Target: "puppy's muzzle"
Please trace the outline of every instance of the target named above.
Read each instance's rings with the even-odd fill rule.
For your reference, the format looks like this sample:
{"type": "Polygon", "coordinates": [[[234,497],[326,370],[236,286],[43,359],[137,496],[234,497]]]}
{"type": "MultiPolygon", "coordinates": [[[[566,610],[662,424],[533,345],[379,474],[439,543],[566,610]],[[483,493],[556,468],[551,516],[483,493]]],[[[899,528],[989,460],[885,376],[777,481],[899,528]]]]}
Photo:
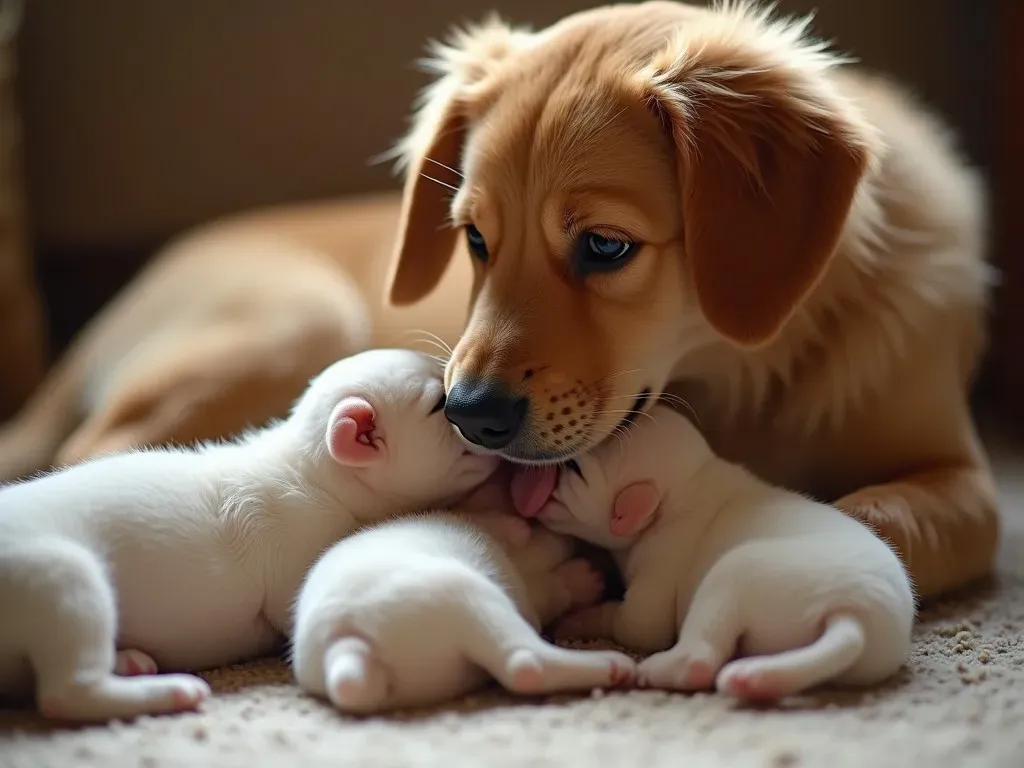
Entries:
{"type": "Polygon", "coordinates": [[[506,447],[518,437],[524,425],[529,408],[528,398],[513,394],[500,381],[484,380],[476,382],[457,381],[448,393],[444,410],[446,418],[457,427],[466,440],[490,450],[499,450],[506,447]]]}

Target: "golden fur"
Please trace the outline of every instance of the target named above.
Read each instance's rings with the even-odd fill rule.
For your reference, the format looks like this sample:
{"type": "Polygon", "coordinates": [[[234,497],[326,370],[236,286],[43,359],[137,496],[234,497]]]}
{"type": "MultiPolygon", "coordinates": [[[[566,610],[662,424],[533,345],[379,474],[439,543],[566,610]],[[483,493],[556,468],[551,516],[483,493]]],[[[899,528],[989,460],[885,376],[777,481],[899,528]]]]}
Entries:
{"type": "Polygon", "coordinates": [[[91,326],[23,414],[0,438],[0,470],[12,475],[60,457],[74,459],[104,448],[222,434],[276,414],[325,361],[369,344],[412,344],[408,330],[425,327],[453,344],[467,322],[447,370],[447,381],[494,376],[532,399],[526,435],[508,450],[522,460],[566,458],[609,436],[644,388],[686,399],[716,452],[774,482],[830,500],[890,538],[905,559],[922,595],[932,595],[989,572],[998,534],[994,487],[965,397],[983,346],[989,272],[984,259],[984,208],[978,180],[956,155],[943,128],[897,87],[845,67],[797,21],[779,20],[743,2],[705,8],[659,1],[593,9],[533,34],[495,20],[464,30],[434,52],[435,83],[428,89],[397,155],[408,176],[400,211],[391,199],[263,212],[206,229],[179,242],[91,326]],[[575,238],[587,230],[644,244],[623,270],[579,278],[565,260],[575,238]],[[468,256],[458,226],[472,222],[486,237],[490,254],[486,266],[468,256]],[[230,276],[259,271],[245,290],[232,289],[230,276]],[[398,240],[390,267],[382,252],[392,244],[397,220],[398,240]],[[131,350],[145,339],[145,364],[131,350]]]}

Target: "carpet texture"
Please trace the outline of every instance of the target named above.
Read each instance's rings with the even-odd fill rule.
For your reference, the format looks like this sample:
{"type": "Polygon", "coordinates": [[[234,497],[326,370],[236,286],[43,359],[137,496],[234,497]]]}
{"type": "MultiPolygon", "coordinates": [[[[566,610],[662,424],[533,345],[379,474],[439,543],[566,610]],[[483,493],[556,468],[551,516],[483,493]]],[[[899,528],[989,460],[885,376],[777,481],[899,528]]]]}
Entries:
{"type": "Polygon", "coordinates": [[[821,766],[832,768],[1024,766],[1024,454],[996,448],[995,453],[1004,506],[1005,532],[998,574],[992,581],[925,609],[916,630],[914,653],[905,671],[887,686],[864,693],[833,692],[798,698],[774,708],[744,708],[714,695],[685,696],[645,691],[518,701],[491,690],[441,710],[362,720],[342,718],[326,705],[298,693],[283,662],[269,660],[208,673],[215,695],[199,714],[141,719],[131,724],[53,730],[27,713],[0,713],[0,766],[15,768],[116,768],[319,766],[385,768],[393,766],[596,768],[600,766],[658,768],[718,768],[821,766]]]}

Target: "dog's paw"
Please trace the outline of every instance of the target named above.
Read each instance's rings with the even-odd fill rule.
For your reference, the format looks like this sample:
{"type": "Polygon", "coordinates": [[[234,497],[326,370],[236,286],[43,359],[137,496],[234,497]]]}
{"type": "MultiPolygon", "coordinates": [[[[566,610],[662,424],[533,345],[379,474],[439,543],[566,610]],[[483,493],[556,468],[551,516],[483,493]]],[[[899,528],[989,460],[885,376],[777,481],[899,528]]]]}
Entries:
{"type": "Polygon", "coordinates": [[[577,558],[568,561],[559,566],[555,572],[562,582],[570,597],[570,604],[572,608],[581,608],[595,605],[600,600],[605,588],[604,575],[588,561],[582,558],[577,558]]]}
{"type": "Polygon", "coordinates": [[[643,687],[674,691],[689,691],[710,690],[714,685],[720,662],[711,650],[705,648],[685,649],[676,647],[653,655],[639,663],[639,684],[643,687]]]}
{"type": "Polygon", "coordinates": [[[890,545],[899,553],[906,552],[911,542],[921,538],[920,529],[914,517],[912,506],[900,483],[864,488],[842,498],[834,504],[848,516],[862,523],[890,545]]]}

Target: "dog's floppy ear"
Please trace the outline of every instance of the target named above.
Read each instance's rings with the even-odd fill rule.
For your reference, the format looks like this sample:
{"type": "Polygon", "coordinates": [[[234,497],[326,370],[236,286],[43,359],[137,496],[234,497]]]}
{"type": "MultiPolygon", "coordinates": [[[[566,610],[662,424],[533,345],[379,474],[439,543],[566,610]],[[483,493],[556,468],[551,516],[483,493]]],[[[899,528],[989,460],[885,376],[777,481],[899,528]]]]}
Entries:
{"type": "Polygon", "coordinates": [[[431,45],[432,55],[423,65],[439,77],[420,96],[410,131],[393,151],[398,167],[406,176],[400,222],[388,283],[388,302],[395,306],[411,305],[429,294],[442,278],[455,248],[458,232],[449,225],[450,202],[462,181],[460,166],[467,125],[466,100],[474,89],[479,89],[500,61],[529,34],[524,30],[515,30],[494,15],[481,24],[455,31],[451,43],[431,45]]]}
{"type": "Polygon", "coordinates": [[[692,280],[702,312],[715,330],[738,346],[755,347],[771,342],[820,280],[836,249],[857,188],[880,146],[876,133],[833,88],[826,72],[841,61],[805,35],[809,20],[779,22],[743,3],[716,14],[674,41],[637,76],[642,97],[671,132],[678,153],[685,249],[692,280]]]}

